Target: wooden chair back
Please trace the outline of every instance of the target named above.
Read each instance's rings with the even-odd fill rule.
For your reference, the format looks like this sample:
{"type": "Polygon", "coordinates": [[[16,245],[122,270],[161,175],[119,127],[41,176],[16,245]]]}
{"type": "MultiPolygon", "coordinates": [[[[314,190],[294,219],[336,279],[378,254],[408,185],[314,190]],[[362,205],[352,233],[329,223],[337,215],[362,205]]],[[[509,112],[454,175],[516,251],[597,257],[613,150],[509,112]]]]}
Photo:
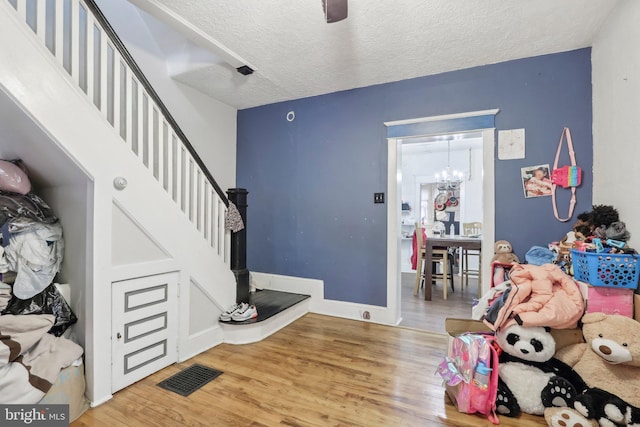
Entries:
{"type": "Polygon", "coordinates": [[[422,231],[424,229],[419,222],[416,222],[415,225],[416,239],[417,243],[417,247],[419,250],[424,247],[423,235],[422,231]]]}
{"type": "Polygon", "coordinates": [[[463,223],[463,235],[466,236],[473,236],[482,234],[482,223],[480,222],[472,222],[468,223],[463,223]]]}

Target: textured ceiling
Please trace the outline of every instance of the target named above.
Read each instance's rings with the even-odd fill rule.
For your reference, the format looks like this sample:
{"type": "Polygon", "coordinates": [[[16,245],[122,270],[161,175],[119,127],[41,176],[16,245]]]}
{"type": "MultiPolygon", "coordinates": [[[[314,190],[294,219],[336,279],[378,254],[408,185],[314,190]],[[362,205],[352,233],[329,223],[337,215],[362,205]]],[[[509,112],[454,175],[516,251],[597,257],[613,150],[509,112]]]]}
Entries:
{"type": "Polygon", "coordinates": [[[181,68],[172,77],[230,105],[243,108],[459,69],[590,46],[593,38],[606,17],[617,4],[617,0],[380,0],[349,0],[349,18],[337,23],[325,24],[320,0],[155,0],[212,37],[256,68],[256,73],[246,77],[240,75],[228,65],[216,63],[181,68]]]}

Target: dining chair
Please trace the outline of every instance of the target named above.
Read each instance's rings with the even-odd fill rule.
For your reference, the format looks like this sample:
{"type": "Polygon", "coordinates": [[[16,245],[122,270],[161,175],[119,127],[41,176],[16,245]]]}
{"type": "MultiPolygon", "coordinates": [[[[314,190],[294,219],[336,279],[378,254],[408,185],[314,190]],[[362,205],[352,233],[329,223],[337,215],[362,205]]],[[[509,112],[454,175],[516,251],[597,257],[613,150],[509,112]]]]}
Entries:
{"type": "MultiPolygon", "coordinates": [[[[480,282],[481,272],[481,251],[466,249],[462,249],[463,267],[462,272],[463,286],[468,286],[469,276],[476,277],[480,282]],[[478,257],[478,269],[469,269],[469,257],[478,257]]],[[[463,223],[462,227],[464,236],[481,236],[482,232],[482,222],[471,222],[469,223],[463,223]]]]}
{"type": "MultiPolygon", "coordinates": [[[[438,249],[434,248],[432,251],[432,268],[442,262],[442,274],[434,274],[431,276],[435,279],[442,279],[443,285],[443,299],[447,301],[447,279],[450,278],[452,291],[454,287],[453,278],[453,269],[451,264],[453,260],[449,255],[447,249],[438,249]]],[[[418,294],[420,288],[424,283],[425,275],[423,269],[429,267],[424,265],[424,261],[426,256],[426,251],[423,240],[423,227],[417,222],[415,232],[416,234],[417,246],[420,252],[417,258],[416,273],[416,278],[414,290],[414,295],[418,294]]]]}

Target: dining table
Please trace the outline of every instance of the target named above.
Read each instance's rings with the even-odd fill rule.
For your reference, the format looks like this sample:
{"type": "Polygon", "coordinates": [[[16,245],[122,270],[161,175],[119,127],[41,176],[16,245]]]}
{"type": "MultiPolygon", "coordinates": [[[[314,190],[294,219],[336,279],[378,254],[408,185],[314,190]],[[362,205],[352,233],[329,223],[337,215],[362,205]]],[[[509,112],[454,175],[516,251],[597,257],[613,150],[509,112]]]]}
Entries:
{"type": "MultiPolygon", "coordinates": [[[[424,281],[425,285],[424,287],[425,291],[424,294],[425,300],[430,301],[432,300],[432,268],[431,268],[433,256],[433,249],[436,248],[440,249],[445,248],[449,249],[453,247],[481,251],[482,243],[481,237],[476,237],[453,235],[447,236],[429,236],[425,242],[425,256],[424,269],[425,277],[424,281]]],[[[444,281],[446,287],[446,277],[444,281]]]]}

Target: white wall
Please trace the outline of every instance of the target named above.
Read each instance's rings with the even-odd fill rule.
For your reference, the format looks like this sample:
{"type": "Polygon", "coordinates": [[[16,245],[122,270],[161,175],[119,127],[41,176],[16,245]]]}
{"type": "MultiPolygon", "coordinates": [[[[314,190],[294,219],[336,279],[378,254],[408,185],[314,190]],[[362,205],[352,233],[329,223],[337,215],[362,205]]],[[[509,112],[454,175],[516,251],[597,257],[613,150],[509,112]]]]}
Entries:
{"type": "Polygon", "coordinates": [[[236,109],[216,100],[170,78],[165,55],[150,34],[139,9],[125,0],[97,0],[96,2],[143,72],[209,169],[220,186],[224,190],[235,187],[236,163],[236,109]]]}
{"type": "Polygon", "coordinates": [[[637,164],[640,157],[640,144],[638,140],[640,132],[640,50],[637,45],[640,40],[640,2],[636,0],[623,0],[610,15],[594,41],[592,51],[594,176],[593,200],[595,204],[611,204],[619,210],[622,220],[626,222],[628,230],[632,232],[632,244],[640,241],[640,190],[637,185],[640,180],[640,169],[637,164]]]}
{"type": "MultiPolygon", "coordinates": [[[[482,179],[483,167],[483,159],[482,142],[479,140],[478,147],[472,149],[469,168],[465,171],[465,182],[461,192],[461,222],[465,223],[472,222],[483,222],[483,183],[482,179]]],[[[469,160],[469,152],[465,149],[464,156],[469,160]]]]}
{"type": "MultiPolygon", "coordinates": [[[[410,204],[413,218],[418,221],[419,211],[419,202],[417,188],[419,182],[436,182],[435,174],[446,168],[447,162],[447,151],[432,152],[418,151],[409,144],[404,144],[402,155],[402,200],[410,204]]],[[[470,222],[477,221],[482,222],[482,145],[480,140],[472,150],[471,161],[469,165],[469,149],[458,150],[452,149],[451,154],[451,168],[462,172],[466,175],[463,187],[461,192],[460,215],[461,222],[470,222]]]]}
{"type": "Polygon", "coordinates": [[[138,224],[130,217],[117,205],[113,203],[112,216],[112,266],[119,266],[148,263],[156,261],[167,260],[171,258],[164,249],[160,247],[156,241],[144,231],[143,227],[138,224]]]}
{"type": "Polygon", "coordinates": [[[80,167],[68,158],[31,119],[21,112],[2,90],[0,90],[0,159],[22,159],[28,169],[33,191],[45,200],[59,219],[63,228],[63,237],[65,241],[64,257],[60,272],[56,278],[59,283],[68,283],[71,287],[71,298],[69,302],[79,321],[73,326],[74,334],[84,348],[87,328],[87,283],[91,282],[91,258],[86,230],[89,226],[88,206],[92,197],[93,185],[89,178],[80,167]]]}
{"type": "MultiPolygon", "coordinates": [[[[222,330],[216,324],[194,337],[189,332],[189,279],[197,280],[220,310],[235,301],[235,279],[227,264],[154,177],[108,123],[28,27],[21,22],[9,3],[0,1],[0,38],[12,43],[0,43],[0,124],[0,156],[25,159],[40,189],[63,220],[63,226],[71,244],[62,275],[74,283],[86,281],[85,293],[73,296],[80,320],[76,331],[84,341],[88,398],[97,405],[111,398],[111,282],[119,280],[158,274],[158,263],[138,263],[135,271],[124,266],[112,266],[111,240],[113,203],[117,205],[139,224],[144,224],[144,229],[175,261],[163,271],[181,271],[179,353],[185,359],[223,341],[222,330]],[[113,187],[114,177],[125,176],[129,184],[122,192],[113,187]],[[81,205],[85,204],[84,219],[81,205]]],[[[229,234],[224,237],[224,253],[228,254],[229,234]]]]}
{"type": "MultiPolygon", "coordinates": [[[[6,75],[0,70],[0,158],[9,159],[22,159],[29,170],[29,176],[35,193],[42,197],[50,206],[62,224],[65,243],[64,257],[60,272],[55,279],[59,282],[71,284],[71,298],[69,302],[79,321],[72,327],[74,336],[85,350],[87,383],[93,384],[93,364],[94,345],[91,332],[94,312],[91,308],[92,288],[93,283],[104,287],[105,283],[96,283],[93,273],[95,268],[93,241],[92,236],[87,234],[87,230],[92,228],[94,220],[90,207],[93,203],[94,186],[90,176],[75,162],[71,160],[46,131],[42,129],[26,114],[20,109],[4,90],[3,84],[6,80],[6,75]]],[[[34,69],[34,73],[41,75],[40,70],[34,69]]]]}
{"type": "MultiPolygon", "coordinates": [[[[410,214],[403,212],[401,232],[412,234],[414,223],[420,219],[420,196],[418,188],[421,183],[432,183],[436,181],[435,174],[446,168],[447,162],[446,142],[441,142],[438,151],[430,151],[434,149],[432,144],[429,151],[419,148],[421,144],[402,144],[402,198],[403,202],[409,203],[412,209],[410,214]]],[[[482,223],[483,217],[482,203],[483,199],[483,191],[482,172],[483,164],[482,139],[478,139],[473,145],[471,152],[471,160],[469,160],[469,148],[455,150],[455,142],[452,142],[452,149],[450,158],[452,170],[457,170],[464,173],[465,179],[461,188],[459,218],[461,223],[478,221],[482,223]]],[[[412,273],[410,258],[412,251],[411,240],[404,239],[401,245],[401,271],[405,273],[412,273]]],[[[427,215],[433,214],[433,208],[430,208],[427,215]]],[[[473,264],[471,268],[477,268],[473,264]]]]}
{"type": "Polygon", "coordinates": [[[90,225],[88,211],[93,185],[86,179],[75,184],[41,188],[36,191],[54,211],[55,215],[59,218],[63,228],[64,248],[64,256],[60,272],[56,278],[56,282],[69,284],[71,297],[69,303],[79,320],[73,327],[73,335],[84,348],[86,346],[88,309],[87,304],[88,287],[91,282],[91,268],[92,260],[89,254],[89,240],[86,231],[90,225]]]}

